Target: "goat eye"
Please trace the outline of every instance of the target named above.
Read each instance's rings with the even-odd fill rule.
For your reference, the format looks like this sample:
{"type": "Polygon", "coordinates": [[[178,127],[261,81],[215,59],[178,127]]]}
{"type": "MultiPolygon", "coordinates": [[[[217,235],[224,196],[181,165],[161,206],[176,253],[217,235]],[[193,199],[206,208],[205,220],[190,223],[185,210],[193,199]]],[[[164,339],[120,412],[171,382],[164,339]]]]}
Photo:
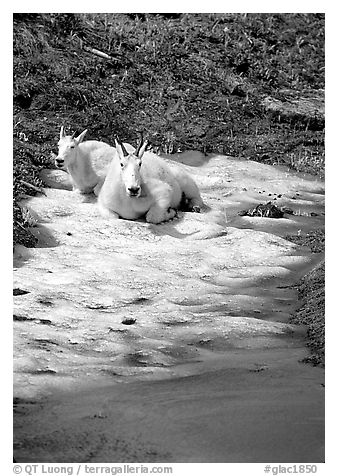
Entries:
{"type": "Polygon", "coordinates": [[[125,167],[124,166],[124,164],[122,163],[120,163],[121,168],[125,167]]]}

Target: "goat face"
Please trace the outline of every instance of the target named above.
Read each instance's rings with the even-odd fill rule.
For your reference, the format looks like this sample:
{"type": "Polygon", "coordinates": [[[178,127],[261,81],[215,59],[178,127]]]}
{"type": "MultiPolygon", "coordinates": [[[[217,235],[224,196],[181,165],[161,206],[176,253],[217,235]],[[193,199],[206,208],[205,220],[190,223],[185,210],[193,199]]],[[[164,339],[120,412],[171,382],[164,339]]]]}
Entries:
{"type": "Polygon", "coordinates": [[[122,181],[125,187],[126,192],[128,196],[133,197],[140,197],[142,189],[141,190],[142,183],[141,170],[142,160],[132,154],[127,157],[125,157],[121,160],[120,158],[121,171],[122,181]]]}
{"type": "Polygon", "coordinates": [[[67,136],[59,141],[58,145],[59,149],[57,157],[55,159],[55,165],[60,169],[67,169],[68,166],[75,162],[77,145],[74,139],[70,136],[67,136]]]}
{"type": "Polygon", "coordinates": [[[117,153],[119,160],[121,168],[121,178],[125,188],[126,194],[130,197],[136,198],[140,196],[142,191],[142,178],[141,174],[142,158],[148,142],[142,139],[140,145],[134,153],[130,154],[127,152],[122,142],[119,139],[115,140],[117,153]]]}
{"type": "Polygon", "coordinates": [[[83,131],[76,139],[74,135],[70,136],[65,136],[63,125],[60,132],[60,139],[58,143],[59,150],[56,158],[55,159],[55,165],[60,169],[67,169],[70,165],[74,164],[76,159],[77,153],[77,149],[79,145],[82,141],[87,131],[87,130],[83,131]]]}

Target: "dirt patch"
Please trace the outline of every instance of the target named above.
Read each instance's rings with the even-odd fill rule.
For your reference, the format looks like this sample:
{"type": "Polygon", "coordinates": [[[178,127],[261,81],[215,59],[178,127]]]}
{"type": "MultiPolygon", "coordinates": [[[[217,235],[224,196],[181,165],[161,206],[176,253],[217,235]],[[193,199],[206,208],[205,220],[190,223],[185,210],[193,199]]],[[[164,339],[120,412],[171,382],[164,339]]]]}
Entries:
{"type": "Polygon", "coordinates": [[[319,253],[325,251],[325,231],[323,228],[316,230],[303,234],[295,235],[286,235],[286,239],[296,244],[309,247],[313,253],[319,253]]]}
{"type": "MultiPolygon", "coordinates": [[[[323,261],[302,279],[298,285],[298,297],[300,301],[300,307],[289,322],[308,326],[307,337],[307,344],[310,350],[311,355],[305,358],[304,361],[324,367],[325,363],[325,262],[323,261]]],[[[318,229],[305,234],[295,235],[287,235],[285,238],[299,245],[309,247],[313,253],[324,253],[325,249],[325,229],[318,229]]]]}

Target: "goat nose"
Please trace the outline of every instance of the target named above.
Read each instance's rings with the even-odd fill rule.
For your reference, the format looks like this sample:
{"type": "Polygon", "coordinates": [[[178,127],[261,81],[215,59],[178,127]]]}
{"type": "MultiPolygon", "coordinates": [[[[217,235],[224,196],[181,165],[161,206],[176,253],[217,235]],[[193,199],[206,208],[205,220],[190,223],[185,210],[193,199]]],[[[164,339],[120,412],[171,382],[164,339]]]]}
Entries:
{"type": "Polygon", "coordinates": [[[56,165],[63,165],[64,161],[65,160],[56,158],[55,161],[56,161],[56,165]]]}
{"type": "Polygon", "coordinates": [[[128,190],[129,191],[131,195],[137,195],[140,189],[140,187],[129,187],[128,190]]]}

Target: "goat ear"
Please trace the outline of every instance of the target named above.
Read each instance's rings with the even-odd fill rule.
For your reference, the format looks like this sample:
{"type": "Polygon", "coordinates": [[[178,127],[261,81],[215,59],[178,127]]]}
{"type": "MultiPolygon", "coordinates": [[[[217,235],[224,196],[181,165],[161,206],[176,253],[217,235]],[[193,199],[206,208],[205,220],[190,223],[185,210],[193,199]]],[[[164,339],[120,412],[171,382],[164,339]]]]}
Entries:
{"type": "Polygon", "coordinates": [[[115,144],[117,153],[120,160],[123,159],[124,156],[123,153],[121,146],[118,140],[119,139],[115,139],[115,144]]]}
{"type": "Polygon", "coordinates": [[[65,138],[65,134],[64,127],[62,124],[60,131],[60,141],[64,136],[65,138]]]}
{"type": "Polygon", "coordinates": [[[76,138],[75,137],[75,141],[78,143],[76,144],[80,144],[83,141],[84,137],[87,132],[87,129],[85,130],[76,138]]]}

